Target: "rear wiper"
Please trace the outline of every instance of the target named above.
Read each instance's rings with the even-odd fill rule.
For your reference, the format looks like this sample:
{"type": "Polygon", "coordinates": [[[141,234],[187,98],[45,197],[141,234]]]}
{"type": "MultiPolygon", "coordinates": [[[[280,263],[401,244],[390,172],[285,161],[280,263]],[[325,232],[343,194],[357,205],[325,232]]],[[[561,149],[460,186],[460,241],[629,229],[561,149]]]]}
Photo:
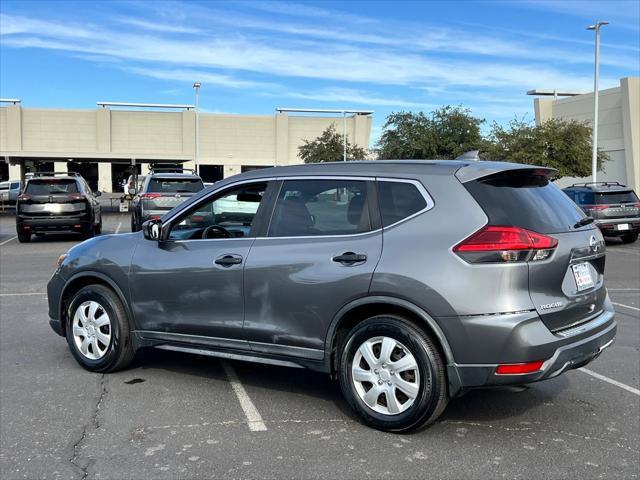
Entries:
{"type": "Polygon", "coordinates": [[[578,221],[573,227],[574,228],[579,228],[590,224],[594,222],[594,218],[590,217],[585,217],[578,221]]]}

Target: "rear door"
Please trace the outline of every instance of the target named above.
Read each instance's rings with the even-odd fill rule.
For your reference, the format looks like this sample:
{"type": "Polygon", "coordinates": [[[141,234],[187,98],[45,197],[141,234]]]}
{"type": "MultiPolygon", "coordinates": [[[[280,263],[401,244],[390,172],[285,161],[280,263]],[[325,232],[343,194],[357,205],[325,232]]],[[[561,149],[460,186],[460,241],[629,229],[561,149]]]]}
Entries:
{"type": "Polygon", "coordinates": [[[256,238],[246,263],[244,275],[245,293],[245,310],[244,333],[253,350],[268,353],[322,359],[324,354],[324,341],[331,321],[340,308],[351,301],[367,295],[373,272],[381,255],[382,239],[373,179],[317,178],[285,180],[280,188],[266,238],[256,238]]]}
{"type": "Polygon", "coordinates": [[[543,170],[522,169],[502,172],[464,184],[488,216],[490,225],[515,226],[554,238],[559,242],[550,257],[539,261],[533,259],[528,262],[529,276],[529,293],[533,303],[542,320],[551,331],[557,331],[587,320],[601,312],[606,294],[604,286],[605,246],[602,236],[594,224],[582,226],[576,224],[586,216],[570,199],[548,179],[543,170]]]}

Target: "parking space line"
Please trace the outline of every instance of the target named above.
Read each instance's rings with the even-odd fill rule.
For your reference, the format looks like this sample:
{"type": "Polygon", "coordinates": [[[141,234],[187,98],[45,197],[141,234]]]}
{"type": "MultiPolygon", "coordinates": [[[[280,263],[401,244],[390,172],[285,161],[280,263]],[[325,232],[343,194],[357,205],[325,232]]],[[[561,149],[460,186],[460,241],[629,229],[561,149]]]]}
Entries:
{"type": "Polygon", "coordinates": [[[0,246],[2,246],[8,243],[17,238],[17,236],[14,236],[0,243],[0,246]]]}
{"type": "Polygon", "coordinates": [[[640,396],[640,390],[605,376],[597,373],[591,370],[582,367],[582,368],[577,369],[595,378],[611,384],[627,391],[636,395],[640,396]]]}
{"type": "Polygon", "coordinates": [[[636,311],[640,311],[640,308],[623,304],[614,302],[611,303],[614,305],[619,306],[631,309],[636,311]]]}
{"type": "Polygon", "coordinates": [[[117,234],[118,234],[120,229],[122,225],[122,221],[120,221],[117,226],[114,233],[117,234]]]}
{"type": "Polygon", "coordinates": [[[266,431],[267,428],[260,414],[244,388],[232,366],[226,361],[221,362],[235,394],[244,412],[248,426],[251,431],[266,431]]]}
{"type": "Polygon", "coordinates": [[[46,296],[47,294],[43,292],[27,292],[23,293],[0,293],[0,296],[46,296]]]}

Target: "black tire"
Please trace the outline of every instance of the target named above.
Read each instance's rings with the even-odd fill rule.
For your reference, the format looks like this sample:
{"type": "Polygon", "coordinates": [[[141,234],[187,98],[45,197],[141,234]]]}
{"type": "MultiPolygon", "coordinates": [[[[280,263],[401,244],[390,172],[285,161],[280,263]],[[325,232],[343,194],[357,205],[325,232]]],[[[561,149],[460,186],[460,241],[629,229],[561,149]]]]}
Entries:
{"type": "Polygon", "coordinates": [[[622,242],[626,244],[633,243],[638,239],[639,234],[637,233],[631,233],[623,235],[619,238],[621,238],[622,242]]]}
{"type": "Polygon", "coordinates": [[[88,229],[82,233],[83,240],[84,239],[89,239],[94,237],[95,235],[95,226],[91,226],[86,228],[88,229]]]}
{"type": "Polygon", "coordinates": [[[120,299],[110,288],[97,284],[85,286],[74,294],[69,303],[66,325],[66,336],[69,347],[76,361],[87,370],[104,373],[112,372],[126,368],[132,361],[135,355],[135,351],[130,336],[130,328],[127,313],[120,299]],[[91,359],[84,355],[76,343],[73,332],[73,319],[79,307],[89,301],[97,302],[109,318],[111,340],[103,356],[98,359],[91,359]]]}
{"type": "Polygon", "coordinates": [[[138,230],[133,214],[132,213],[131,220],[131,232],[137,232],[138,230]]]}
{"type": "Polygon", "coordinates": [[[18,231],[17,234],[18,239],[19,243],[29,243],[31,240],[31,233],[22,231],[18,231]]]}
{"type": "Polygon", "coordinates": [[[94,230],[94,234],[97,235],[101,235],[102,233],[102,221],[100,218],[100,222],[95,226],[94,230]]]}
{"type": "Polygon", "coordinates": [[[388,315],[380,315],[368,319],[358,324],[352,329],[338,348],[339,355],[338,364],[338,377],[342,392],[346,400],[367,425],[380,430],[399,433],[413,430],[433,423],[443,412],[448,402],[447,381],[445,366],[439,350],[433,339],[423,331],[410,322],[400,317],[388,315]],[[375,337],[388,337],[404,345],[416,359],[419,373],[419,389],[412,405],[400,413],[392,415],[377,412],[367,405],[360,397],[352,380],[352,362],[357,351],[364,342],[375,337]]]}

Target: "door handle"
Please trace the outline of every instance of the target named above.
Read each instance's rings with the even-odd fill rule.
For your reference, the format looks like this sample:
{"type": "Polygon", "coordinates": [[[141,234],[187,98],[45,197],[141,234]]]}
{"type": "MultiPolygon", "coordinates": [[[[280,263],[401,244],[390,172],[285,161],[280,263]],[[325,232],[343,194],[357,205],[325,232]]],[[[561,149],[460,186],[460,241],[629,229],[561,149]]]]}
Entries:
{"type": "Polygon", "coordinates": [[[241,264],[243,259],[242,260],[242,256],[238,255],[230,254],[226,254],[228,255],[223,255],[215,259],[214,263],[221,266],[225,267],[229,267],[235,265],[241,264]]]}
{"type": "Polygon", "coordinates": [[[331,259],[334,261],[343,264],[351,264],[365,262],[367,259],[367,255],[363,254],[358,254],[351,252],[346,252],[341,255],[336,256],[331,259]]]}

